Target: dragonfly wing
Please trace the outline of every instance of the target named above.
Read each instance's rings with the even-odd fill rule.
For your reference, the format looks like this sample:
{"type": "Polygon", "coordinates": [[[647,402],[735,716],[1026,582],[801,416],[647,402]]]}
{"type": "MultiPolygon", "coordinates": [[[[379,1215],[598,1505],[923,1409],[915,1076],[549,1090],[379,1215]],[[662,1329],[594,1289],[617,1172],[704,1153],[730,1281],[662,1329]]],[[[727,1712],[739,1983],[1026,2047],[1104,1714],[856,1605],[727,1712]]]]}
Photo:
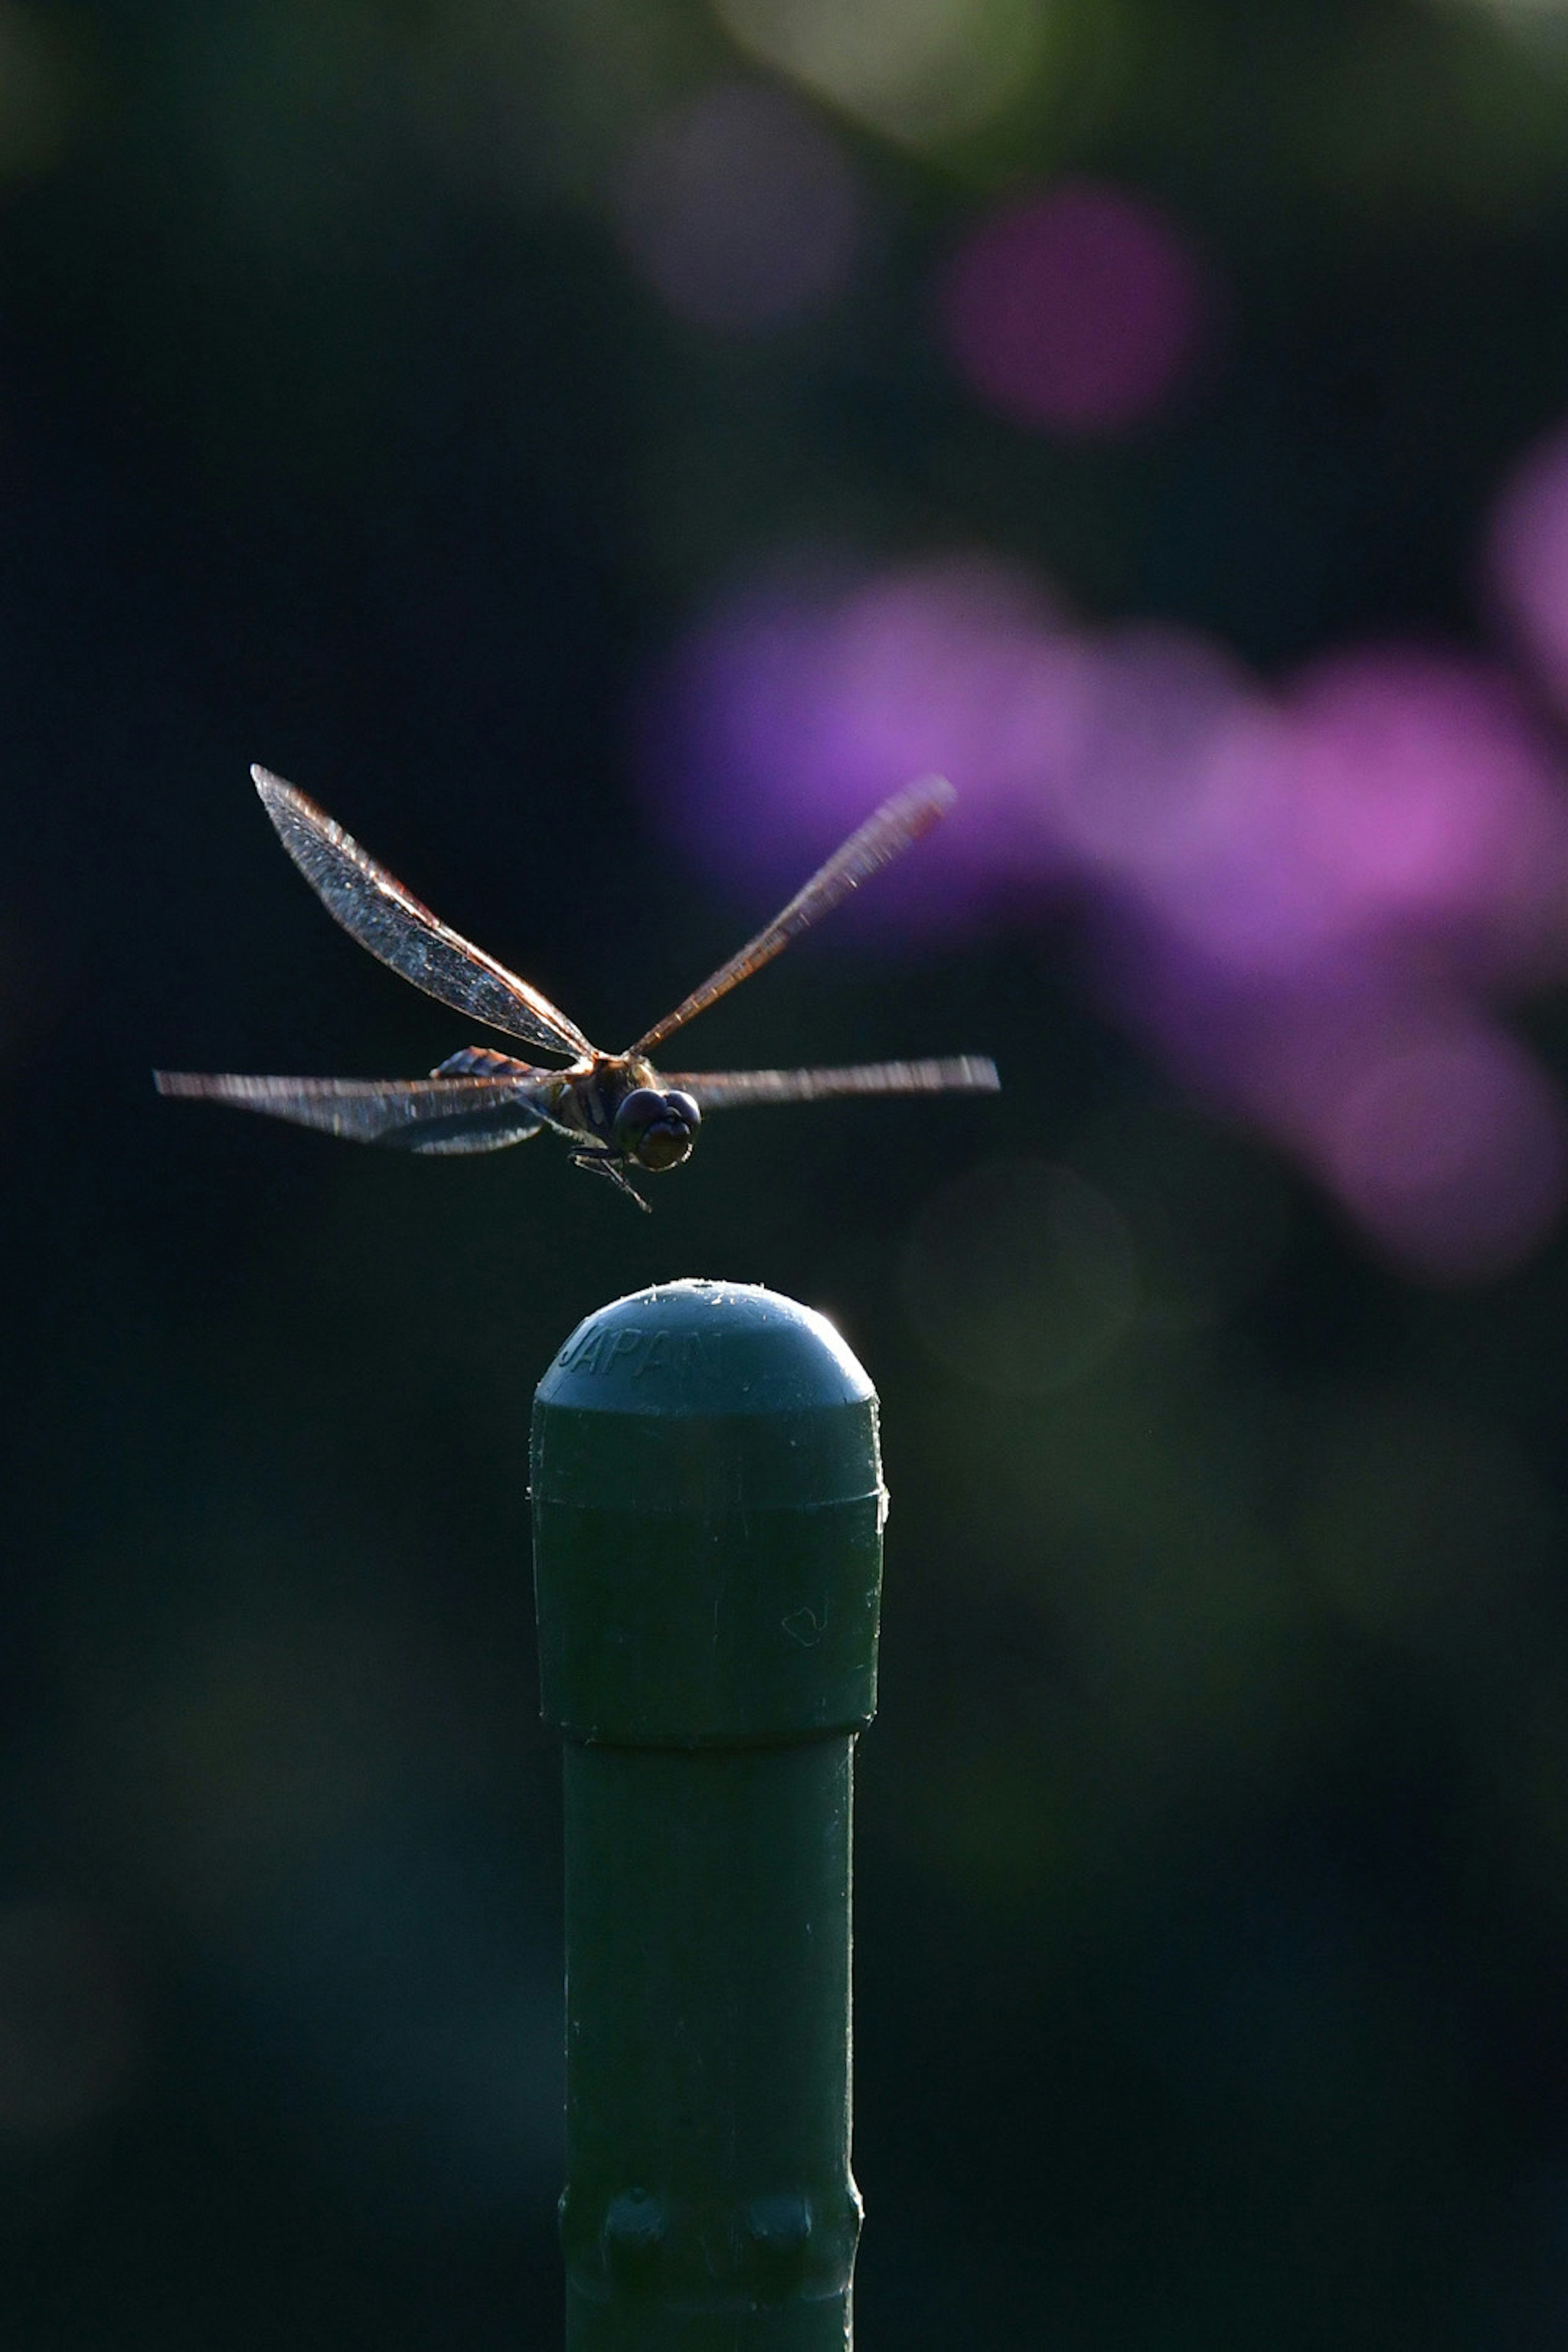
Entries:
{"type": "Polygon", "coordinates": [[[714,1109],[756,1104],[801,1102],[847,1096],[908,1096],[955,1091],[998,1092],[1001,1082],[994,1061],[984,1057],[965,1056],[824,1068],[660,1074],[659,1085],[692,1094],[704,1115],[714,1109]]]}
{"type": "Polygon", "coordinates": [[[223,1102],[265,1113],[343,1138],[429,1155],[492,1151],[529,1139],[549,1122],[548,1081],[470,1076],[411,1080],[359,1080],[157,1071],[154,1083],[163,1095],[223,1102]]]}
{"type": "Polygon", "coordinates": [[[946,780],[933,775],[915,783],[884,803],[808,881],[778,916],[762,931],[629,1049],[632,1054],[645,1054],[777,955],[784,946],[830,912],[866,880],[930,831],[957,797],[946,780]]]}
{"type": "Polygon", "coordinates": [[[258,765],[251,770],[259,795],[289,854],[342,926],[363,947],[409,982],[446,1004],[519,1039],[578,1058],[595,1051],[579,1029],[534,988],[444,924],[305,794],[258,765]]]}

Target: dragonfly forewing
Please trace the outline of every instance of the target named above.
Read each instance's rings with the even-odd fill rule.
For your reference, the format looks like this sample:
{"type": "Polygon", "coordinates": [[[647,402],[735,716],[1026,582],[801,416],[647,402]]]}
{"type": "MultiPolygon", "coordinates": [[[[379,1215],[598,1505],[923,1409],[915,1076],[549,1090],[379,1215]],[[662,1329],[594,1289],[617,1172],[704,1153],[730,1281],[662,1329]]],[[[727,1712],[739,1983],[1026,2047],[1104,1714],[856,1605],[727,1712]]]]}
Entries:
{"type": "Polygon", "coordinates": [[[776,956],[784,947],[829,913],[872,875],[928,833],[957,798],[952,786],[943,778],[932,775],[919,782],[883,803],[816,872],[774,919],[628,1050],[633,1054],[646,1054],[776,956]]]}
{"type": "Polygon", "coordinates": [[[361,945],[404,978],[444,1003],[511,1036],[576,1059],[595,1052],[584,1034],[539,991],[447,927],[304,793],[258,765],[252,779],[285,847],[334,918],[361,945]]]}

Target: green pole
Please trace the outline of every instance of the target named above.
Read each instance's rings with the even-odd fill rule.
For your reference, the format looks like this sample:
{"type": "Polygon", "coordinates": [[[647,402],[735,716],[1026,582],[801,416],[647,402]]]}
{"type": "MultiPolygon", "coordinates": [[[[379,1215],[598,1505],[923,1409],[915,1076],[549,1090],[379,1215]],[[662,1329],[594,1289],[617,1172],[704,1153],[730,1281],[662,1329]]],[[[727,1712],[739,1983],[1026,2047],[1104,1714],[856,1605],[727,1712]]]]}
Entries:
{"type": "Polygon", "coordinates": [[[883,1515],[875,1394],[861,1367],[823,1317],[758,1287],[682,1281],[616,1301],[578,1327],[539,1386],[532,1425],[531,1483],[543,1711],[565,1736],[567,2177],[562,2205],[569,2352],[843,2352],[852,2342],[851,2284],[861,2205],[850,2169],[850,1843],[853,1738],[873,1716],[883,1515]]]}

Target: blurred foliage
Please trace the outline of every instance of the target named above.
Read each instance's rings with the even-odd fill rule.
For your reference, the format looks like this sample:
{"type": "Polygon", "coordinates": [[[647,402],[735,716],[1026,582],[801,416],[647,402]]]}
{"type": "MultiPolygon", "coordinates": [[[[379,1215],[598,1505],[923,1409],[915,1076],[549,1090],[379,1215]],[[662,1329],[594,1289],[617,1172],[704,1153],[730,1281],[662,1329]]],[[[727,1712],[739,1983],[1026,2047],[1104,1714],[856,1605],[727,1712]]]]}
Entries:
{"type": "MultiPolygon", "coordinates": [[[[334,933],[278,855],[244,779],[258,756],[317,793],[441,911],[611,1036],[671,1002],[760,912],[703,893],[629,787],[647,681],[709,595],[778,549],[828,541],[880,555],[985,546],[1045,566],[1084,609],[1202,625],[1273,667],[1363,630],[1473,635],[1472,552],[1486,499],[1520,449],[1568,407],[1568,39],[1553,11],[1395,1],[923,0],[916,11],[766,0],[0,0],[0,1066],[8,1298],[0,2006],[1,2338],[18,2352],[480,2347],[556,2341],[556,1768],[534,1717],[524,1460],[531,1385],[578,1317],[624,1289],[693,1271],[766,1282],[831,1311],[882,1388],[891,1492],[883,1718],[865,1745],[858,1904],[866,2343],[1528,2348],[1559,2342],[1568,2307],[1568,1605],[1563,1582],[1564,1244],[1489,1289],[1426,1293],[1383,1270],[1287,1171],[1170,1091],[1063,982],[1063,939],[1039,924],[901,959],[823,936],[710,1018],[712,1063],[992,1050],[1007,1083],[1000,1104],[766,1114],[713,1133],[647,1222],[546,1153],[420,1165],[155,1102],[148,1066],[419,1071],[463,1039],[334,933]],[[1227,284],[1226,344],[1180,414],[1121,444],[1064,447],[981,414],[946,372],[931,334],[930,271],[993,193],[1069,169],[1108,175],[1174,206],[1227,284]],[[673,318],[632,271],[615,227],[617,177],[646,125],[720,75],[792,75],[854,155],[872,227],[857,276],[834,302],[767,335],[727,337],[673,318]]],[[[1568,1070],[1563,1005],[1543,1003],[1534,1042],[1568,1070]]]]}

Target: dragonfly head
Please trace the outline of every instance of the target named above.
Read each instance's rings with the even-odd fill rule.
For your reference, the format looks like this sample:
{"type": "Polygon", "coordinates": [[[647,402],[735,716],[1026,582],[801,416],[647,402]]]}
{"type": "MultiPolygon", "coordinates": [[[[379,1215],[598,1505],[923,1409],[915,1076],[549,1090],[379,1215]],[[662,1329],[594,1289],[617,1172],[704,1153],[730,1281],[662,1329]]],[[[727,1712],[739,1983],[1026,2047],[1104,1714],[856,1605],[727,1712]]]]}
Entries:
{"type": "Polygon", "coordinates": [[[636,1087],[619,1104],[613,1121],[616,1150],[634,1164],[653,1173],[677,1167],[690,1155],[701,1116],[696,1100],[685,1091],[636,1087]]]}

